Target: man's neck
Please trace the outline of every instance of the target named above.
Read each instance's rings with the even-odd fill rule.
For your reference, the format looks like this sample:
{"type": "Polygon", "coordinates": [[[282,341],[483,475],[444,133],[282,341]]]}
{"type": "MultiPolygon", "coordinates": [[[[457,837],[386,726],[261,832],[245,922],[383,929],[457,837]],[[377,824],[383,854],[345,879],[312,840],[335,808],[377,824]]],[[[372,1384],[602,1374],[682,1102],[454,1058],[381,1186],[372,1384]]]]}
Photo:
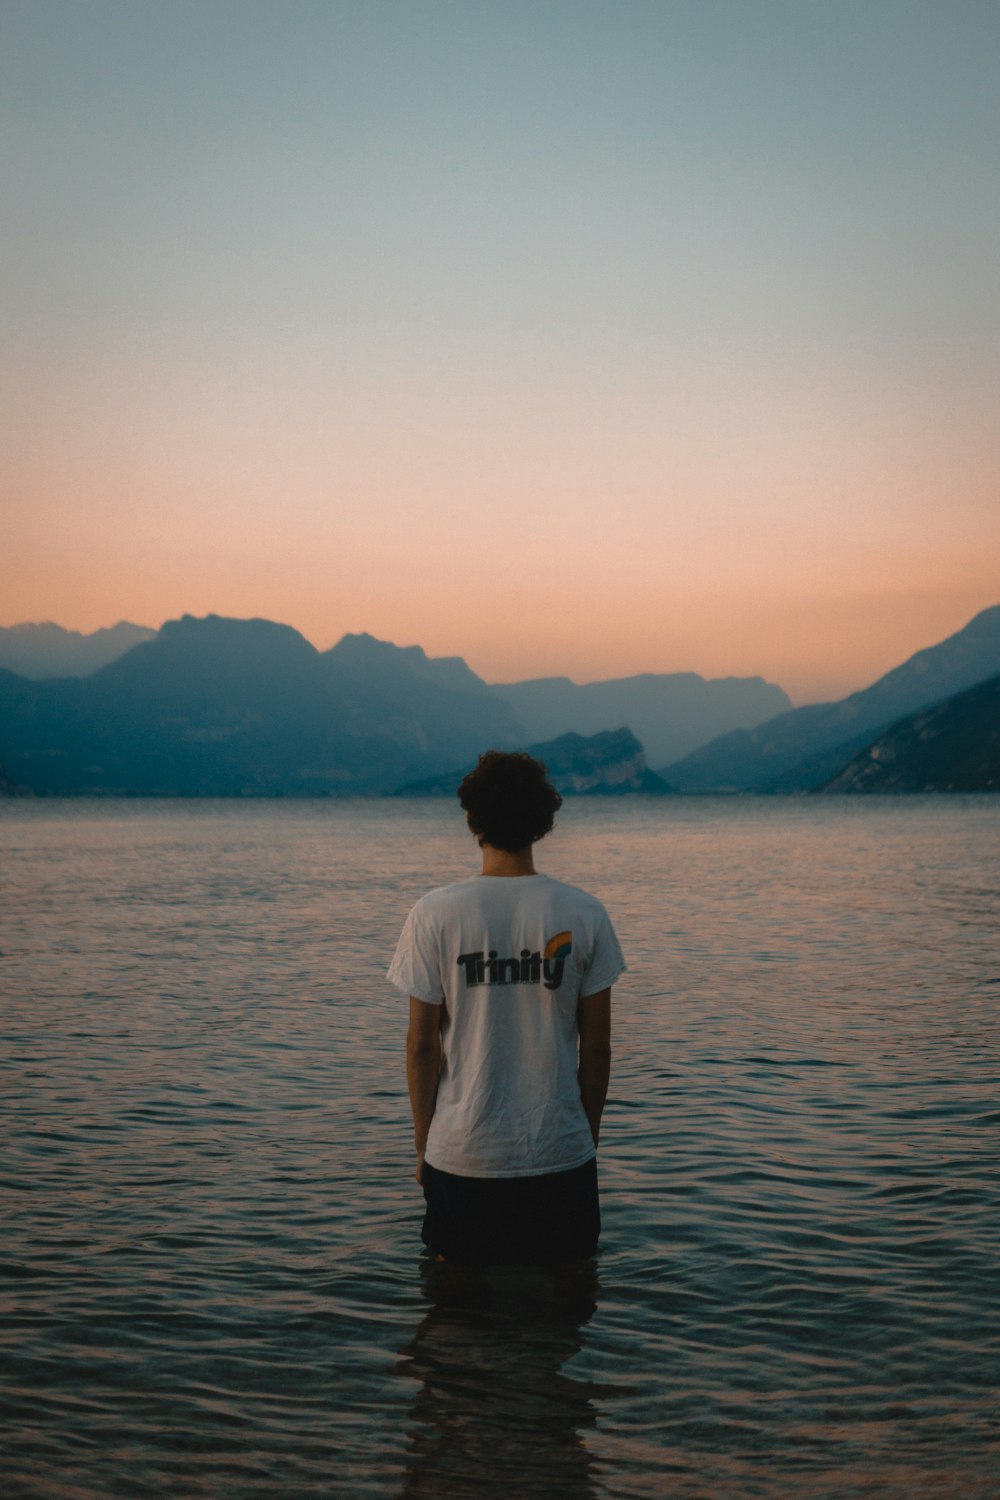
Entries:
{"type": "Polygon", "coordinates": [[[483,864],[482,875],[509,877],[533,875],[537,873],[533,861],[533,853],[531,845],[517,851],[502,850],[488,844],[482,844],[483,864]]]}

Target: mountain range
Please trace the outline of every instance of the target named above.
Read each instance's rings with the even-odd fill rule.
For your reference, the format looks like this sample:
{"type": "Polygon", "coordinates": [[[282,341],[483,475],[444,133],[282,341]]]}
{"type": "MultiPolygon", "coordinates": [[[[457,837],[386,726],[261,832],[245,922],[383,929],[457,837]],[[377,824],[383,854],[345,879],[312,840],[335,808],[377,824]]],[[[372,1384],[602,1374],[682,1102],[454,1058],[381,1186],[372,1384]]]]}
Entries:
{"type": "MultiPolygon", "coordinates": [[[[0,792],[22,789],[44,795],[307,795],[380,794],[452,777],[484,748],[542,747],[570,790],[799,791],[828,785],[835,790],[877,789],[890,761],[898,787],[976,785],[977,748],[995,725],[996,701],[987,693],[946,720],[933,769],[905,769],[941,718],[906,729],[906,721],[1000,673],[999,606],[984,611],[954,636],[917,654],[866,689],[839,702],[791,709],[782,690],[760,678],[705,680],[694,674],[652,674],[578,686],[565,677],[490,686],[459,657],[432,659],[418,646],[400,648],[366,634],[349,635],[322,653],[291,627],[264,620],[183,617],[152,633],[122,624],[104,638],[138,630],[146,637],[89,674],[38,679],[0,668],[0,792]],[[655,775],[647,771],[643,735],[658,759],[666,745],[687,750],[655,775]],[[957,755],[972,769],[951,776],[946,760],[957,755]]],[[[59,627],[45,626],[48,667],[59,654],[59,627]]],[[[26,627],[0,632],[0,661],[12,637],[27,640],[26,627]]],[[[81,637],[68,648],[81,661],[81,637]]]]}
{"type": "Polygon", "coordinates": [[[401,650],[366,636],[347,636],[330,651],[321,654],[293,628],[267,621],[183,617],[86,678],[34,681],[0,671],[0,757],[14,782],[45,794],[206,795],[307,795],[382,792],[458,759],[473,758],[484,745],[513,746],[520,737],[509,710],[459,660],[430,661],[419,647],[401,650]]]}
{"type": "MultiPolygon", "coordinates": [[[[40,680],[0,670],[0,758],[14,782],[43,794],[305,795],[391,792],[406,784],[473,761],[482,748],[521,746],[547,737],[526,727],[502,690],[481,680],[460,657],[432,659],[418,646],[401,648],[366,634],[346,635],[331,651],[319,652],[294,629],[268,621],[183,616],[88,676],[40,680]]],[[[719,727],[758,723],[788,701],[782,691],[759,679],[706,682],[690,673],[636,678],[626,694],[615,683],[592,685],[618,691],[623,717],[604,727],[619,730],[630,716],[641,723],[676,698],[674,743],[701,744],[719,727]]],[[[567,722],[557,722],[552,736],[577,731],[569,701],[567,722]]]]}
{"type": "Polygon", "coordinates": [[[650,674],[579,684],[564,676],[495,685],[495,691],[504,697],[532,740],[545,742],[570,730],[586,736],[628,725],[641,742],[651,764],[667,764],[737,725],[749,728],[792,707],[783,689],[759,677],[706,680],[694,673],[650,674]]]}
{"type": "Polygon", "coordinates": [[[782,713],[756,726],[735,730],[719,737],[677,761],[658,768],[660,775],[682,792],[734,791],[766,793],[810,790],[828,784],[844,766],[898,720],[925,709],[1000,672],[1000,605],[982,611],[964,628],[938,644],[919,652],[866,688],[837,702],[805,706],[782,713]]]}
{"type": "Polygon", "coordinates": [[[70,676],[86,676],[122,656],[132,647],[155,637],[156,630],[124,622],[87,634],[69,630],[52,622],[19,624],[11,627],[0,627],[0,667],[25,677],[38,680],[70,676]]]}

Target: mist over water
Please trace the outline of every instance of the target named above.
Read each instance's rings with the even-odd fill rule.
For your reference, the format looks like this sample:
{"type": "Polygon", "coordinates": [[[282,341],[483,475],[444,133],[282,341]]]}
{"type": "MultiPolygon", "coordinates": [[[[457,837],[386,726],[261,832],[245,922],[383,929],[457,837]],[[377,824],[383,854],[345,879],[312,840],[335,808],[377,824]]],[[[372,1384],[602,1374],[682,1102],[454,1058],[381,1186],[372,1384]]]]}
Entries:
{"type": "Polygon", "coordinates": [[[610,908],[631,968],[615,990],[614,1069],[600,1157],[604,1234],[596,1266],[569,1277],[512,1270],[465,1276],[423,1259],[403,1068],[405,1005],[382,978],[404,915],[424,889],[476,871],[475,850],[450,802],[10,803],[2,806],[0,1347],[1,1476],[9,1496],[406,1496],[687,1497],[992,1496],[999,1486],[1000,1287],[995,1268],[1000,1187],[1000,803],[995,799],[799,799],[570,801],[538,866],[596,892],[610,908]]]}

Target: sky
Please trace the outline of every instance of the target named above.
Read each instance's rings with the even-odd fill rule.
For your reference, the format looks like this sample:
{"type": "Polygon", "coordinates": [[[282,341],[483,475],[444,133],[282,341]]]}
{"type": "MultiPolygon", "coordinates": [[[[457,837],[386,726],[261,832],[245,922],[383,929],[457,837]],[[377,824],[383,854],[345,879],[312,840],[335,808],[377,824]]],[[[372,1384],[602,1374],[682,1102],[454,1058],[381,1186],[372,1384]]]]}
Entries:
{"type": "Polygon", "coordinates": [[[766,676],[801,703],[847,694],[1000,601],[1000,6],[993,0],[343,0],[0,0],[0,187],[5,225],[0,313],[0,624],[49,619],[86,631],[124,619],[155,626],[185,612],[280,619],[324,649],[351,630],[465,659],[490,682],[562,673],[583,681],[655,670],[766,676]]]}

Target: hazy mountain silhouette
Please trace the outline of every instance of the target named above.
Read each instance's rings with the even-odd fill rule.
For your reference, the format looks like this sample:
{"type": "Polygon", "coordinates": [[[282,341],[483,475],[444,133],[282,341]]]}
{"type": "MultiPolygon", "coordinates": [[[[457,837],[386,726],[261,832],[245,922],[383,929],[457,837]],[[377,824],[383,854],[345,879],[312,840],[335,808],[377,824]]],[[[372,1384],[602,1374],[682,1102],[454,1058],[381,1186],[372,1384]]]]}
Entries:
{"type": "Polygon", "coordinates": [[[134,646],[155,636],[155,630],[123,621],[110,628],[102,628],[90,634],[69,630],[51,622],[19,624],[11,627],[0,627],[0,668],[34,679],[45,679],[69,676],[84,676],[117,659],[134,646]]]}
{"type": "MultiPolygon", "coordinates": [[[[590,735],[627,724],[639,737],[653,761],[677,758],[729,729],[753,727],[792,705],[783,690],[759,677],[707,680],[694,673],[651,674],[579,684],[564,676],[506,684],[485,684],[460,657],[429,660],[420,647],[401,648],[363,634],[346,636],[326,655],[334,657],[342,680],[364,695],[368,673],[396,675],[401,685],[421,676],[440,687],[493,695],[506,702],[531,739],[542,742],[568,732],[590,735]]],[[[36,680],[89,674],[118,659],[137,644],[156,639],[156,631],[125,623],[86,636],[50,623],[0,628],[0,667],[36,680]]]]}
{"type": "Polygon", "coordinates": [[[827,792],[849,793],[992,792],[1000,791],[1000,674],[915,715],[900,720],[852,760],[822,789],[827,792]]]}
{"type": "Polygon", "coordinates": [[[35,642],[29,673],[0,673],[0,747],[14,781],[46,794],[320,794],[381,792],[440,771],[485,749],[551,741],[560,735],[645,727],[657,748],[701,742],[721,726],[755,721],[788,701],[782,691],[758,679],[706,682],[695,674],[652,675],[578,686],[565,678],[527,682],[506,689],[484,682],[458,657],[430,659],[419,646],[401,648],[366,634],[346,635],[329,651],[319,652],[293,628],[266,621],[183,616],[155,633],[125,625],[85,638],[56,626],[16,627],[5,633],[9,642],[35,642]],[[144,639],[84,677],[83,645],[112,653],[138,632],[144,639]],[[50,665],[77,652],[75,675],[40,681],[43,647],[50,665]],[[531,712],[527,725],[507,697],[511,691],[531,712]]]}
{"type": "Polygon", "coordinates": [[[650,674],[579,684],[564,676],[495,685],[532,738],[543,742],[571,730],[585,736],[627,725],[642,743],[650,760],[656,765],[680,757],[722,733],[738,728],[751,728],[792,707],[783,689],[759,677],[706,680],[696,673],[650,674]]]}
{"type": "MultiPolygon", "coordinates": [[[[486,684],[460,658],[430,659],[420,647],[401,648],[366,635],[347,635],[329,651],[319,652],[293,628],[267,621],[182,617],[90,675],[38,681],[0,668],[0,756],[11,784],[43,794],[304,795],[388,792],[472,761],[483,748],[541,744],[549,751],[563,733],[598,735],[625,725],[641,740],[643,726],[655,746],[667,735],[703,733],[706,713],[749,713],[785,694],[758,678],[706,682],[694,674],[651,675],[580,686],[562,678],[499,686],[486,684]],[[538,724],[554,722],[559,733],[539,732],[538,724]]],[[[676,790],[799,790],[824,785],[895,722],[1000,673],[1000,611],[1000,605],[978,615],[963,631],[916,655],[865,690],[837,703],[791,709],[749,729],[730,732],[666,767],[660,775],[676,790]]],[[[581,745],[570,740],[567,754],[578,757],[581,745]]]]}
{"type": "MultiPolygon", "coordinates": [[[[545,763],[551,780],[561,793],[576,795],[666,794],[674,790],[647,767],[645,751],[636,736],[626,727],[588,737],[569,732],[551,741],[526,746],[527,751],[545,763]]],[[[461,780],[475,763],[474,759],[460,768],[403,786],[397,793],[401,796],[454,796],[461,780]]]]}
{"type": "Polygon", "coordinates": [[[383,792],[459,758],[473,758],[486,745],[510,746],[526,738],[508,707],[462,664],[430,661],[419,647],[402,650],[364,636],[348,638],[322,654],[292,628],[267,621],[184,617],[87,678],[39,682],[0,672],[0,754],[13,781],[46,794],[301,795],[383,792]]]}
{"type": "Polygon", "coordinates": [[[917,712],[1000,672],[1000,605],[979,613],[967,626],[942,642],[919,652],[866,689],[837,702],[803,707],[780,715],[755,728],[729,733],[662,769],[660,774],[681,791],[737,790],[763,792],[807,790],[830,781],[850,759],[899,718],[917,712]]]}

